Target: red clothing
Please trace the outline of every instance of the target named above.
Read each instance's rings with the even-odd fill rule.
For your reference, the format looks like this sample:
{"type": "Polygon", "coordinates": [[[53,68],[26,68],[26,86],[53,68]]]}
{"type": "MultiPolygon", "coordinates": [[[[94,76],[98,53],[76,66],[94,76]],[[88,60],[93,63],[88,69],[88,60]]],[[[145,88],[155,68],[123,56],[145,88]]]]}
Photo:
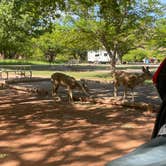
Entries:
{"type": "Polygon", "coordinates": [[[157,82],[157,79],[160,72],[163,66],[166,65],[166,58],[165,58],[160,65],[154,74],[152,79],[154,84],[158,83],[157,82]]]}

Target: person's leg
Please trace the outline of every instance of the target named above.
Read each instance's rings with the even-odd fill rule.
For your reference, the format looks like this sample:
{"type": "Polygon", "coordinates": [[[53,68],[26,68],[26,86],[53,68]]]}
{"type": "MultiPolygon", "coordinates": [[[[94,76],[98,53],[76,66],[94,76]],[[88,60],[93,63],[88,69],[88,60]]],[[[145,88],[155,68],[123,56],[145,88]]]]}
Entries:
{"type": "Polygon", "coordinates": [[[152,138],[151,136],[152,139],[156,137],[157,137],[159,131],[162,125],[164,125],[166,122],[166,103],[164,100],[163,103],[161,105],[160,110],[157,115],[155,123],[152,134],[152,138]]]}

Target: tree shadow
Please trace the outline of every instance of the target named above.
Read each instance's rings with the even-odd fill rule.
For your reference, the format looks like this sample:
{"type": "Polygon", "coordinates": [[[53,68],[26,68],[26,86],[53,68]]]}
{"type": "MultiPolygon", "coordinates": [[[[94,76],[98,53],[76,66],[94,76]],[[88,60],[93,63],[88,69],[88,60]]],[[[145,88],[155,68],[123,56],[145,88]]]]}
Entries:
{"type": "Polygon", "coordinates": [[[88,165],[104,165],[109,160],[124,154],[148,140],[150,138],[151,130],[153,126],[154,119],[154,115],[144,114],[142,110],[129,109],[125,109],[119,106],[114,106],[106,104],[96,104],[76,103],[70,104],[63,102],[56,102],[51,99],[40,99],[36,100],[36,98],[24,93],[17,92],[13,90],[0,90],[1,95],[0,98],[1,103],[0,108],[0,153],[8,155],[0,160],[0,165],[19,166],[32,166],[36,165],[45,166],[54,166],[77,165],[81,166],[88,165]]]}

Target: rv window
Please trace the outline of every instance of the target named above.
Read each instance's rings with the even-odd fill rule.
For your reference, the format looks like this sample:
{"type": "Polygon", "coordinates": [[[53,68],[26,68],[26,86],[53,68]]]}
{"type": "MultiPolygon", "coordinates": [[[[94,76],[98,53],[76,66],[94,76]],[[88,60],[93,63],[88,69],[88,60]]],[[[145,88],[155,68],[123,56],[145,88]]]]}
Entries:
{"type": "Polygon", "coordinates": [[[107,56],[107,53],[104,53],[104,56],[107,56]]]}
{"type": "Polygon", "coordinates": [[[95,54],[95,57],[98,57],[99,55],[100,54],[95,54]]]}

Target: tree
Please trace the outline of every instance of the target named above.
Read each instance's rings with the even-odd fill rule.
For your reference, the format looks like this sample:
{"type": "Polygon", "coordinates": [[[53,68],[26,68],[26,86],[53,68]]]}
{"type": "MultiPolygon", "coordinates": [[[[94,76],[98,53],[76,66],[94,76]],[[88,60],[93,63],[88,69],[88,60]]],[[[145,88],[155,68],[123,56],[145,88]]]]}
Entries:
{"type": "Polygon", "coordinates": [[[141,41],[144,36],[146,31],[153,23],[156,17],[156,13],[161,6],[157,1],[143,1],[145,0],[140,1],[120,0],[108,0],[110,1],[102,0],[95,0],[93,1],[87,0],[85,1],[75,1],[71,3],[69,7],[72,19],[72,23],[76,25],[79,31],[83,32],[83,33],[91,35],[94,39],[101,43],[101,44],[108,53],[110,55],[112,68],[115,69],[116,62],[116,58],[118,54],[122,56],[123,54],[123,47],[126,51],[133,47],[138,47],[138,43],[141,41]],[[125,48],[125,44],[128,46],[125,48]]]}
{"type": "Polygon", "coordinates": [[[129,62],[142,62],[144,58],[152,58],[151,54],[152,56],[152,50],[151,52],[147,50],[143,49],[138,48],[140,49],[131,50],[126,54],[123,56],[123,60],[129,62]]]}
{"type": "Polygon", "coordinates": [[[35,49],[36,47],[40,49],[44,54],[46,58],[50,63],[54,61],[54,59],[59,52],[60,54],[63,50],[63,46],[62,42],[64,38],[64,34],[62,28],[59,26],[55,26],[57,27],[53,29],[52,32],[47,32],[40,36],[41,37],[35,38],[33,40],[34,45],[35,49]]]}
{"type": "Polygon", "coordinates": [[[166,19],[164,18],[162,19],[160,19],[158,20],[154,29],[153,36],[151,42],[152,46],[157,46],[157,48],[165,48],[166,46],[166,19]]]}
{"type": "Polygon", "coordinates": [[[63,10],[65,5],[63,0],[51,0],[53,1],[45,0],[27,0],[29,1],[23,0],[1,0],[0,3],[0,25],[1,23],[0,32],[0,53],[4,55],[5,58],[14,58],[17,54],[21,54],[21,55],[25,54],[26,50],[28,50],[27,47],[30,43],[31,38],[35,36],[36,37],[46,32],[51,30],[52,23],[58,16],[59,18],[59,13],[58,15],[59,10],[63,10]]]}
{"type": "Polygon", "coordinates": [[[166,48],[165,50],[166,44],[165,45],[166,41],[166,21],[165,17],[159,17],[155,23],[153,25],[149,31],[146,43],[145,42],[144,47],[146,50],[150,50],[151,54],[151,55],[149,56],[154,57],[159,60],[163,60],[165,58],[166,48]]]}
{"type": "Polygon", "coordinates": [[[64,40],[64,45],[67,51],[73,55],[75,59],[77,59],[79,58],[83,60],[85,59],[85,56],[87,52],[87,50],[96,50],[102,45],[96,40],[94,40],[94,39],[91,35],[84,33],[81,31],[80,30],[78,31],[77,27],[74,25],[70,25],[72,26],[68,26],[67,29],[66,34],[64,40]]]}
{"type": "Polygon", "coordinates": [[[39,48],[44,54],[47,58],[48,56],[51,61],[59,54],[63,54],[64,56],[68,56],[69,59],[71,57],[75,59],[81,58],[79,59],[85,59],[86,51],[89,49],[96,49],[97,46],[98,48],[98,43],[92,39],[88,36],[82,33],[83,32],[78,33],[75,28],[74,26],[65,25],[65,24],[62,25],[58,24],[54,24],[54,27],[52,28],[52,32],[48,32],[42,35],[38,38],[34,38],[33,41],[34,45],[33,43],[34,48],[39,48]]]}
{"type": "Polygon", "coordinates": [[[1,23],[0,32],[0,36],[1,46],[0,44],[1,53],[5,55],[5,56],[10,58],[15,55],[19,48],[18,47],[19,44],[21,47],[21,43],[26,42],[25,35],[25,34],[22,27],[21,29],[21,25],[23,28],[24,24],[23,19],[17,19],[13,17],[13,1],[7,2],[3,0],[0,3],[0,25],[1,23]],[[20,26],[20,30],[19,28],[20,26]]]}

